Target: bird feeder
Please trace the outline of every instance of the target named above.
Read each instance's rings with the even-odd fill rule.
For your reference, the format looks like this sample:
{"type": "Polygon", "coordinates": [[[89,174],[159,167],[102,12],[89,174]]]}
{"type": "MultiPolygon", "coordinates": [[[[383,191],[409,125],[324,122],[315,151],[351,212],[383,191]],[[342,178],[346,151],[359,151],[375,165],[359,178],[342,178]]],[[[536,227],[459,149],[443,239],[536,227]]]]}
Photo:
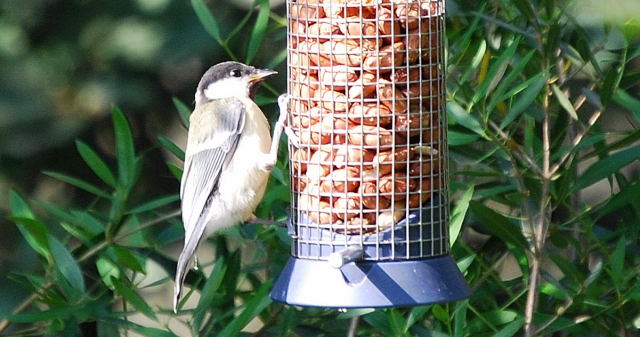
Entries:
{"type": "Polygon", "coordinates": [[[444,20],[445,8],[443,0],[287,0],[288,91],[290,98],[287,122],[294,136],[289,140],[291,192],[292,205],[289,232],[292,239],[292,255],[270,294],[274,300],[294,305],[345,308],[407,306],[452,301],[468,297],[470,291],[449,252],[448,225],[448,178],[444,73],[444,20]]]}

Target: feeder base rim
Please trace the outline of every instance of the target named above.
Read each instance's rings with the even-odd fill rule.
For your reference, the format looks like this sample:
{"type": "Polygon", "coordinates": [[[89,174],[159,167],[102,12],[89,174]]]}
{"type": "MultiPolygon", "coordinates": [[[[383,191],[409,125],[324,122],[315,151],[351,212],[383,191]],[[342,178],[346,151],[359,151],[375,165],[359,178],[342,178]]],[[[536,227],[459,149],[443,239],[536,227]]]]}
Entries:
{"type": "Polygon", "coordinates": [[[411,260],[351,262],[338,269],[334,268],[327,261],[296,258],[290,258],[270,293],[273,300],[292,305],[332,308],[374,308],[423,305],[455,301],[469,297],[471,292],[455,262],[449,255],[427,259],[411,260]]]}

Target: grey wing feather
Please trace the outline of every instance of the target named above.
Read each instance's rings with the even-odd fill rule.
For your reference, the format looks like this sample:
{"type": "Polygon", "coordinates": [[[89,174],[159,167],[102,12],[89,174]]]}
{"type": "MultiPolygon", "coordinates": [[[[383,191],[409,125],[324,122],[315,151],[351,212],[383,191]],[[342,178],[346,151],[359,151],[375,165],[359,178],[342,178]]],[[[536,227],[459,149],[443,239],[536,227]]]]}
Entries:
{"type": "Polygon", "coordinates": [[[212,198],[217,191],[220,174],[234,154],[236,147],[244,126],[246,112],[243,104],[240,100],[232,98],[213,100],[194,112],[192,119],[197,118],[197,121],[192,120],[191,125],[198,123],[215,123],[215,134],[197,134],[195,130],[190,130],[183,175],[181,183],[182,216],[185,229],[185,242],[184,247],[179,257],[176,275],[174,297],[174,311],[176,311],[185,276],[190,262],[205,231],[206,225],[211,215],[211,204],[212,198]]]}

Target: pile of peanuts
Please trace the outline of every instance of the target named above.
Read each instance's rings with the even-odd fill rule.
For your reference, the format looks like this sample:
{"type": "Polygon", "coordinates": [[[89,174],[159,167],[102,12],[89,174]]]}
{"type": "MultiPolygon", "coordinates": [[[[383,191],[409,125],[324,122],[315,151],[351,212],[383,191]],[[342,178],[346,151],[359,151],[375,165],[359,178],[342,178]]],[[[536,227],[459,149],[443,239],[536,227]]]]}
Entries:
{"type": "Polygon", "coordinates": [[[290,111],[288,122],[297,138],[297,146],[290,151],[291,175],[297,210],[317,224],[329,226],[336,231],[371,233],[391,226],[406,216],[407,210],[416,209],[429,200],[431,192],[439,188],[443,178],[439,173],[442,166],[439,113],[442,109],[442,78],[441,73],[443,2],[438,0],[288,0],[289,32],[288,43],[290,111]]]}

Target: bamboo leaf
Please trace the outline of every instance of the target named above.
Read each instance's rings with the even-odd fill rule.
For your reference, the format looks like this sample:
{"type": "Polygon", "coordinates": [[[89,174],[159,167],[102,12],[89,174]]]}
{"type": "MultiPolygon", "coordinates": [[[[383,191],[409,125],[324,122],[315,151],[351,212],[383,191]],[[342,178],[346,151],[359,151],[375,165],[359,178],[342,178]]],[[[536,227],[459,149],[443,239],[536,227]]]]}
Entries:
{"type": "Polygon", "coordinates": [[[191,109],[184,103],[176,97],[173,97],[172,99],[175,106],[178,112],[182,125],[187,129],[189,128],[190,120],[191,109]]]}
{"type": "Polygon", "coordinates": [[[523,88],[525,88],[510,108],[508,113],[500,124],[500,129],[503,129],[516,119],[516,118],[532,104],[538,96],[546,83],[546,77],[541,73],[525,81],[523,88]]]}
{"type": "Polygon", "coordinates": [[[191,0],[191,3],[198,18],[205,29],[220,45],[223,45],[219,26],[215,18],[204,2],[201,0],[191,0]]]}
{"type": "Polygon", "coordinates": [[[183,150],[170,140],[168,138],[161,136],[156,137],[163,147],[169,151],[175,156],[182,161],[186,160],[185,159],[185,154],[183,150]]]}
{"type": "Polygon", "coordinates": [[[554,94],[559,103],[563,108],[574,120],[578,120],[578,118],[577,113],[573,107],[573,105],[570,101],[568,97],[557,85],[554,84],[551,86],[554,94]]]}
{"type": "Polygon", "coordinates": [[[487,137],[479,121],[468,112],[464,110],[461,106],[454,102],[448,102],[446,106],[448,115],[452,120],[461,125],[481,136],[486,139],[487,137]]]}
{"type": "Polygon", "coordinates": [[[89,183],[77,178],[73,177],[60,173],[49,171],[44,171],[43,174],[67,183],[85,191],[95,195],[106,199],[110,199],[111,197],[107,192],[89,183]]]}
{"type": "Polygon", "coordinates": [[[611,276],[615,284],[619,286],[621,284],[621,280],[623,276],[623,270],[624,264],[626,243],[626,239],[624,234],[618,241],[614,250],[610,256],[609,263],[611,276]]]}
{"type": "Polygon", "coordinates": [[[510,242],[522,249],[527,250],[528,246],[527,242],[522,233],[519,227],[514,224],[503,215],[489,208],[481,203],[474,201],[470,201],[469,207],[470,207],[473,214],[481,223],[487,227],[492,234],[506,242],[510,242]]]}
{"type": "Polygon", "coordinates": [[[119,184],[127,190],[132,186],[136,172],[136,163],[133,140],[131,129],[126,117],[122,111],[115,106],[112,111],[112,116],[114,128],[116,156],[117,158],[118,166],[119,184]]]}
{"type": "Polygon", "coordinates": [[[263,39],[267,26],[269,19],[270,11],[269,0],[256,0],[255,2],[260,5],[260,7],[256,21],[251,33],[247,50],[246,62],[251,64],[263,39]]]}
{"type": "Polygon", "coordinates": [[[112,278],[112,282],[118,294],[119,294],[137,310],[141,312],[148,317],[153,319],[157,319],[156,314],[146,301],[133,289],[131,284],[126,284],[123,280],[113,277],[112,278]]]}
{"type": "Polygon", "coordinates": [[[76,147],[81,156],[85,162],[96,175],[103,181],[108,185],[115,188],[116,184],[116,180],[113,174],[109,168],[103,160],[99,156],[94,150],[85,143],[81,141],[77,140],[76,143],[76,147]]]}
{"type": "Polygon", "coordinates": [[[471,185],[464,193],[461,198],[457,202],[455,207],[452,212],[450,225],[449,230],[449,234],[450,246],[454,246],[453,245],[457,239],[462,227],[462,225],[468,209],[470,200],[472,199],[475,185],[471,185]]]}
{"type": "Polygon", "coordinates": [[[473,103],[477,103],[482,99],[488,97],[489,94],[501,80],[507,67],[512,60],[515,53],[520,42],[520,38],[514,40],[490,67],[486,77],[476,90],[472,100],[473,103]]]}
{"type": "Polygon", "coordinates": [[[228,324],[224,328],[217,336],[220,337],[226,337],[237,336],[240,332],[251,320],[262,312],[272,301],[269,295],[269,289],[270,291],[272,281],[268,281],[263,284],[255,293],[252,299],[246,302],[245,309],[228,324]]]}
{"type": "Polygon", "coordinates": [[[75,258],[63,244],[53,236],[49,236],[48,241],[55,267],[56,267],[62,276],[68,283],[71,291],[68,295],[71,299],[78,299],[85,295],[86,289],[82,272],[75,258]]]}
{"type": "Polygon", "coordinates": [[[226,272],[226,261],[223,256],[215,260],[216,261],[212,271],[202,289],[202,293],[197,306],[192,315],[193,319],[192,329],[197,333],[200,329],[205,315],[214,304],[215,296],[221,284],[226,272]]]}
{"type": "Polygon", "coordinates": [[[24,217],[10,216],[6,219],[15,223],[22,235],[30,246],[39,254],[49,261],[51,261],[51,254],[48,239],[49,234],[46,225],[35,219],[24,217]]]}
{"type": "Polygon", "coordinates": [[[620,169],[633,162],[640,159],[640,145],[638,145],[633,147],[616,153],[596,162],[587,169],[577,180],[572,190],[573,192],[589,186],[612,175],[620,169]]]}
{"type": "Polygon", "coordinates": [[[172,203],[180,199],[178,194],[174,194],[162,197],[161,197],[142,204],[135,207],[128,211],[128,214],[135,214],[147,212],[161,207],[172,203]]]}
{"type": "Polygon", "coordinates": [[[508,324],[492,336],[495,337],[511,337],[515,335],[521,329],[524,324],[524,319],[523,317],[519,317],[508,324]]]}

